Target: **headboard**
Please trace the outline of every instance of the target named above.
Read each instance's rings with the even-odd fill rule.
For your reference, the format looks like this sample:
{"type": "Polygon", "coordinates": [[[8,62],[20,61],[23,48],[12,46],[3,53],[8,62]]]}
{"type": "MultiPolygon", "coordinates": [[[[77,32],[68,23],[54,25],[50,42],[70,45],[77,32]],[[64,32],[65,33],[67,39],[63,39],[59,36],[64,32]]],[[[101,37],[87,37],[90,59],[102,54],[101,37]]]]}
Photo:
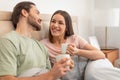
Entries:
{"type": "MultiPolygon", "coordinates": [[[[4,35],[5,34],[12,30],[13,30],[13,26],[11,21],[10,20],[11,16],[11,12],[7,11],[0,11],[0,36],[4,35]]],[[[41,14],[40,16],[42,19],[42,27],[41,31],[35,31],[32,33],[32,37],[38,40],[40,40],[48,36],[49,22],[50,22],[51,14],[41,14]]],[[[77,34],[79,33],[78,28],[78,21],[77,16],[71,16],[73,24],[73,28],[76,35],[77,34]]]]}

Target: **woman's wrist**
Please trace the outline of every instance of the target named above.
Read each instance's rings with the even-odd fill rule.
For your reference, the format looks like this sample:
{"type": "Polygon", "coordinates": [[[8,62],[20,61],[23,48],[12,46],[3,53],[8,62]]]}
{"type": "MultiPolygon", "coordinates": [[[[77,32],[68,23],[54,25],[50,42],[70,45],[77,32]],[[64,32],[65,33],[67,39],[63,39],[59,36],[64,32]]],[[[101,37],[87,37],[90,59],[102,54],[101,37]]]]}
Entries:
{"type": "Polygon", "coordinates": [[[76,51],[75,55],[79,55],[80,53],[80,49],[76,49],[76,51]]]}

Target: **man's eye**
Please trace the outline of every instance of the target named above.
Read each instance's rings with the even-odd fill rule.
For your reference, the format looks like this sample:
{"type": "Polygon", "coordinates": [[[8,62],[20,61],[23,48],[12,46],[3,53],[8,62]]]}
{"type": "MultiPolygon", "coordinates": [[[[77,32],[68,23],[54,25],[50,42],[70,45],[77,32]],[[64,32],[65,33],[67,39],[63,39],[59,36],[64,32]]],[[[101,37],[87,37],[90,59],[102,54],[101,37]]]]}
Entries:
{"type": "Polygon", "coordinates": [[[39,12],[36,13],[39,14],[39,12]]]}
{"type": "Polygon", "coordinates": [[[53,19],[51,22],[55,23],[55,21],[53,19]]]}
{"type": "Polygon", "coordinates": [[[38,11],[36,11],[36,14],[40,14],[40,12],[38,11]]]}

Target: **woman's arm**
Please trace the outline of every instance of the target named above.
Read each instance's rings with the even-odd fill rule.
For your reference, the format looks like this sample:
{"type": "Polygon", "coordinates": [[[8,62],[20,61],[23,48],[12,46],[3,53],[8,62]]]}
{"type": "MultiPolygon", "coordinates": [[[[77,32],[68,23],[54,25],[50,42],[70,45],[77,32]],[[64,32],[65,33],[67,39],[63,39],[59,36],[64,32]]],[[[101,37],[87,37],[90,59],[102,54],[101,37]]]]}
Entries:
{"type": "Polygon", "coordinates": [[[86,45],[81,49],[75,48],[77,47],[73,44],[69,44],[67,49],[67,53],[71,55],[76,55],[85,57],[92,60],[102,59],[106,58],[105,57],[104,53],[91,45],[87,43],[88,44],[84,44],[86,45]]]}

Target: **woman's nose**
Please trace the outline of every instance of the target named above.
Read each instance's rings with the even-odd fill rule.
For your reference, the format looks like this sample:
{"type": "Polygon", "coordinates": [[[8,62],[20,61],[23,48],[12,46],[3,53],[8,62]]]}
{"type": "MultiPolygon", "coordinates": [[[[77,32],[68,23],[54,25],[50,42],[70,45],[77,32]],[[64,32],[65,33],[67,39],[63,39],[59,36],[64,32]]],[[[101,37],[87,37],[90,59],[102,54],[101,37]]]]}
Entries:
{"type": "Polygon", "coordinates": [[[58,27],[58,23],[57,22],[53,24],[55,25],[53,26],[58,27]]]}

